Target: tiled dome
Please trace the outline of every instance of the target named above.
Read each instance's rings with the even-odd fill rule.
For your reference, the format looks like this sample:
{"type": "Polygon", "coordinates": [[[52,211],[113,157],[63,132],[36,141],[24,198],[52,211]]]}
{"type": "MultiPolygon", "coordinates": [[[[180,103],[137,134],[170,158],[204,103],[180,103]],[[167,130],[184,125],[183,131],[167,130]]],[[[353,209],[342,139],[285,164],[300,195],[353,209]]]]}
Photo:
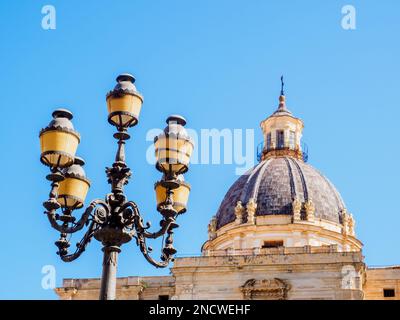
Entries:
{"type": "Polygon", "coordinates": [[[315,218],[325,219],[337,223],[341,223],[341,212],[345,207],[342,198],[330,181],[317,170],[310,165],[302,161],[292,157],[286,156],[269,158],[261,162],[238,179],[231,187],[225,196],[216,215],[217,223],[217,229],[235,220],[235,206],[239,200],[244,206],[252,197],[257,205],[255,216],[272,215],[293,215],[292,202],[296,198],[303,203],[310,200],[314,203],[315,209],[315,218]]]}

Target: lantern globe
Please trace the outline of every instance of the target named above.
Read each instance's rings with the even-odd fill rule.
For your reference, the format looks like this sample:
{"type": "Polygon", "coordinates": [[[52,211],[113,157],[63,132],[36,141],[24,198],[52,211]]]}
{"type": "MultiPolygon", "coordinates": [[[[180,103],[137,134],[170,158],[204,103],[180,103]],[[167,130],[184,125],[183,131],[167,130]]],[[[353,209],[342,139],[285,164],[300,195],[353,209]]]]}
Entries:
{"type": "Polygon", "coordinates": [[[77,209],[83,207],[86,196],[88,191],[90,187],[90,183],[86,176],[84,169],[81,167],[84,165],[84,161],[80,158],[76,157],[73,165],[65,169],[64,174],[65,179],[60,182],[57,201],[63,208],[67,208],[72,210],[77,209]]]}
{"type": "Polygon", "coordinates": [[[154,139],[156,161],[156,168],[160,171],[167,175],[173,176],[185,173],[188,169],[190,158],[194,148],[194,144],[184,127],[186,121],[182,116],[174,115],[167,118],[167,126],[161,134],[154,139]]]}
{"type": "Polygon", "coordinates": [[[108,122],[120,129],[124,129],[137,125],[143,101],[143,97],[136,89],[135,84],[134,86],[135,78],[129,74],[121,74],[116,78],[117,84],[113,90],[108,93],[106,97],[108,112],[108,122]]]}
{"type": "Polygon", "coordinates": [[[65,109],[57,109],[52,113],[53,119],[49,124],[49,125],[41,130],[39,136],[40,139],[41,153],[40,159],[42,163],[50,167],[57,167],[62,168],[67,167],[73,164],[76,151],[80,140],[80,136],[78,132],[76,132],[71,121],[73,117],[71,112],[65,109]]]}
{"type": "MultiPolygon", "coordinates": [[[[177,213],[181,214],[186,212],[188,200],[191,188],[189,184],[183,181],[183,175],[178,175],[179,184],[178,188],[174,189],[173,190],[172,198],[173,202],[173,207],[177,213]]],[[[160,211],[161,206],[165,205],[167,198],[167,189],[164,185],[162,180],[155,183],[154,187],[156,195],[157,210],[160,211]]]]}

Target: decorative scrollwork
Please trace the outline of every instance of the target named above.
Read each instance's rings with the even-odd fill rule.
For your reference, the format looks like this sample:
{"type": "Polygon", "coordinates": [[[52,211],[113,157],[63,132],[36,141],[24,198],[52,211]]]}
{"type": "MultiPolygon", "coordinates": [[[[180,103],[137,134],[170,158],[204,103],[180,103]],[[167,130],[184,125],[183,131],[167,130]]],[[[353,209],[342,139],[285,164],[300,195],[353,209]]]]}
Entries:
{"type": "Polygon", "coordinates": [[[87,231],[81,241],[76,244],[76,251],[72,254],[68,254],[68,252],[67,248],[69,247],[69,242],[67,247],[63,247],[63,244],[58,242],[57,240],[56,244],[59,248],[58,254],[59,254],[63,262],[70,262],[80,257],[80,256],[85,250],[87,246],[90,242],[93,236],[97,226],[95,222],[93,222],[95,221],[91,222],[89,227],[87,231]]]}

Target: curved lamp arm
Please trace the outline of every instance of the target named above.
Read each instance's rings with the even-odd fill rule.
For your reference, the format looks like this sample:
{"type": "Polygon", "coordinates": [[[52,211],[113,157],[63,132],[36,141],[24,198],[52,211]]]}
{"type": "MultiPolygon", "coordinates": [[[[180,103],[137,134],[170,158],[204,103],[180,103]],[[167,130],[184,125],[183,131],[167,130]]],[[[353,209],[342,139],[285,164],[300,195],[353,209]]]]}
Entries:
{"type": "Polygon", "coordinates": [[[56,208],[45,212],[52,227],[56,230],[60,232],[69,234],[74,233],[82,229],[87,223],[90,216],[94,216],[92,213],[97,206],[101,206],[105,210],[107,215],[109,213],[110,209],[107,203],[101,199],[97,199],[92,201],[88,207],[85,210],[78,222],[71,227],[69,227],[64,224],[58,224],[57,219],[56,208]]]}
{"type": "Polygon", "coordinates": [[[76,244],[76,250],[73,254],[68,254],[68,252],[67,248],[69,245],[68,243],[64,244],[61,243],[65,243],[63,239],[62,240],[63,237],[58,241],[56,243],[59,248],[60,249],[59,254],[63,262],[69,262],[73,261],[79,257],[85,251],[86,247],[90,242],[97,228],[97,226],[96,222],[92,221],[87,231],[79,243],[76,244]],[[67,247],[62,247],[65,246],[67,247]]]}
{"type": "Polygon", "coordinates": [[[144,223],[138,207],[134,201],[128,201],[120,208],[123,213],[126,209],[130,208],[132,209],[132,213],[128,219],[127,218],[126,224],[128,225],[133,223],[135,227],[135,231],[139,234],[142,234],[144,238],[156,239],[165,234],[166,232],[175,221],[175,217],[168,217],[161,221],[161,227],[158,231],[154,232],[149,232],[147,231],[151,226],[150,222],[144,223]]]}
{"type": "Polygon", "coordinates": [[[146,238],[143,235],[139,234],[135,237],[138,245],[142,254],[147,261],[154,266],[158,268],[163,268],[167,267],[172,258],[171,256],[167,256],[163,253],[161,257],[161,261],[158,261],[151,257],[150,254],[151,249],[147,246],[146,242],[146,238]]]}
{"type": "Polygon", "coordinates": [[[173,255],[176,251],[172,245],[172,236],[173,232],[172,229],[178,226],[175,222],[175,216],[164,217],[160,224],[161,224],[161,228],[157,231],[152,233],[146,230],[150,227],[150,223],[144,224],[138,208],[135,202],[131,201],[127,201],[121,208],[120,211],[124,217],[124,223],[125,227],[131,230],[130,235],[136,239],[136,244],[139,246],[140,250],[144,257],[149,263],[158,268],[163,268],[167,267],[170,261],[173,260],[173,255]],[[164,242],[163,239],[163,247],[161,255],[161,261],[158,261],[151,257],[150,252],[153,250],[147,246],[146,239],[156,239],[166,234],[168,234],[164,242]]]}

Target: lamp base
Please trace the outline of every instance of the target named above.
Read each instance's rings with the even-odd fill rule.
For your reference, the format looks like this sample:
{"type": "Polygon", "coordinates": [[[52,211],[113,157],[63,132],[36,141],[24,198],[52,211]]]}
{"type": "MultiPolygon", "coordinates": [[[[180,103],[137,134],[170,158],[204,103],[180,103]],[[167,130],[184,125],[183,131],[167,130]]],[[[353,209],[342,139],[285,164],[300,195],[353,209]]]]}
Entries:
{"type": "Polygon", "coordinates": [[[118,140],[126,140],[130,139],[130,135],[125,131],[121,131],[114,133],[113,137],[118,140]]]}
{"type": "Polygon", "coordinates": [[[177,189],[180,185],[179,181],[175,179],[171,179],[169,180],[161,180],[160,182],[163,187],[167,189],[174,190],[172,189],[177,189]]]}
{"type": "Polygon", "coordinates": [[[61,173],[57,172],[53,172],[55,173],[48,174],[46,177],[47,180],[50,181],[55,182],[59,182],[64,180],[64,176],[61,173]]]}
{"type": "Polygon", "coordinates": [[[46,201],[43,204],[44,207],[49,211],[56,210],[60,208],[62,206],[55,200],[57,199],[50,199],[46,201]]]}

